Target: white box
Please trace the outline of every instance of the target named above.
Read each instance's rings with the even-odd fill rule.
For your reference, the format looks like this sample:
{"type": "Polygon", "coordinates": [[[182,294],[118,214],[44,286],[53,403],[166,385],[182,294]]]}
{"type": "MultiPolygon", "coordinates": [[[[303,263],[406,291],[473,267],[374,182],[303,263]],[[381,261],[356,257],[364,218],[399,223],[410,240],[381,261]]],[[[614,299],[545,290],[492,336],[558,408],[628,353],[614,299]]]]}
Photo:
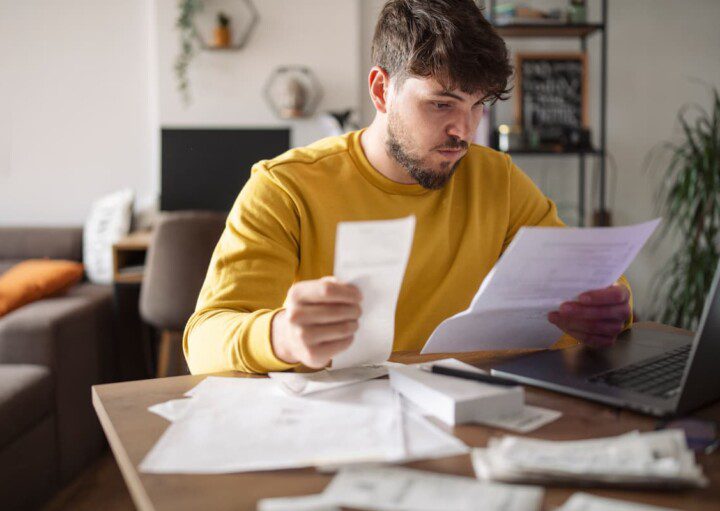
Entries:
{"type": "MultiPolygon", "coordinates": [[[[520,414],[524,406],[524,389],[520,386],[511,387],[491,384],[432,373],[417,367],[393,364],[389,369],[390,383],[393,388],[415,405],[449,425],[455,425],[520,414]]],[[[474,367],[453,359],[434,363],[468,371],[483,372],[474,367]]]]}

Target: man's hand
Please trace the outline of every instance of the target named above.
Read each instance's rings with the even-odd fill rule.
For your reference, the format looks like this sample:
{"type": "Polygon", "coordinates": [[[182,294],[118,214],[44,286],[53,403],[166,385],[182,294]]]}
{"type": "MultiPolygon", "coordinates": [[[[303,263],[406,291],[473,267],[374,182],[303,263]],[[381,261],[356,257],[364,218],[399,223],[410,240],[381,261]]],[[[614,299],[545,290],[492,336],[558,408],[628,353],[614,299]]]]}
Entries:
{"type": "Polygon", "coordinates": [[[324,368],[336,354],[348,348],[358,327],[358,321],[361,314],[360,304],[361,295],[356,286],[342,283],[332,277],[325,277],[321,279],[298,282],[289,289],[285,310],[278,312],[273,319],[271,337],[272,347],[277,357],[288,363],[300,363],[311,368],[324,368]]]}
{"type": "Polygon", "coordinates": [[[595,347],[600,347],[612,345],[631,315],[628,289],[624,286],[615,284],[607,288],[585,292],[578,297],[578,301],[571,301],[565,302],[559,307],[559,311],[555,311],[548,314],[548,320],[576,339],[588,345],[595,347]]]}

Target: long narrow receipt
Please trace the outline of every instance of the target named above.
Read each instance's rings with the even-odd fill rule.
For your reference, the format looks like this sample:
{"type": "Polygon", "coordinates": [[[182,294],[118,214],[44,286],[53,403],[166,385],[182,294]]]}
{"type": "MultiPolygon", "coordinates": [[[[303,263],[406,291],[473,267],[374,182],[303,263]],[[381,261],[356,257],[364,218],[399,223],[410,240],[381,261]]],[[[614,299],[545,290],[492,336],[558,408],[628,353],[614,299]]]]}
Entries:
{"type": "Polygon", "coordinates": [[[410,216],[402,219],[364,222],[343,222],[338,224],[336,240],[334,275],[339,279],[357,285],[363,295],[361,316],[358,330],[350,347],[333,359],[332,368],[337,369],[367,364],[378,364],[387,360],[392,351],[396,305],[411,249],[415,225],[415,216],[410,216]]]}
{"type": "Polygon", "coordinates": [[[442,322],[431,335],[421,353],[459,352],[482,350],[528,348],[546,348],[559,339],[563,332],[547,320],[547,314],[558,307],[564,301],[573,300],[583,292],[610,286],[623,274],[659,223],[660,219],[625,227],[574,228],[522,227],[501,258],[484,280],[468,309],[442,322]]]}

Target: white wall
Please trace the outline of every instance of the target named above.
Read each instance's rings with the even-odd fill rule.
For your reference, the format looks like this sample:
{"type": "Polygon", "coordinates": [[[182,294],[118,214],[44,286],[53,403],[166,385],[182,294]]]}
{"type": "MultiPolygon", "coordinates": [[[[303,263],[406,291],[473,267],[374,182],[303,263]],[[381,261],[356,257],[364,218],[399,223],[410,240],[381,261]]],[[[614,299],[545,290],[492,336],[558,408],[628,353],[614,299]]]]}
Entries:
{"type": "MultiPolygon", "coordinates": [[[[359,0],[263,0],[254,2],[259,12],[259,21],[245,48],[236,52],[200,52],[190,65],[192,103],[187,107],[178,93],[173,65],[180,48],[175,25],[177,0],[157,0],[160,121],[162,126],[291,126],[293,145],[305,145],[325,135],[317,120],[287,121],[278,119],[263,99],[262,92],[268,78],[276,67],[290,64],[307,66],[315,73],[324,92],[317,112],[352,108],[357,109],[360,95],[359,60],[360,51],[359,0]]],[[[232,4],[231,0],[205,0],[205,7],[198,17],[198,26],[212,28],[214,17],[219,9],[232,4]]]]}
{"type": "Polygon", "coordinates": [[[37,225],[81,224],[93,200],[105,193],[128,186],[137,190],[140,205],[152,199],[155,178],[153,174],[154,144],[151,128],[154,111],[150,100],[152,88],[148,48],[151,31],[149,3],[145,0],[125,0],[121,2],[99,2],[91,0],[0,0],[0,225],[37,225]]]}

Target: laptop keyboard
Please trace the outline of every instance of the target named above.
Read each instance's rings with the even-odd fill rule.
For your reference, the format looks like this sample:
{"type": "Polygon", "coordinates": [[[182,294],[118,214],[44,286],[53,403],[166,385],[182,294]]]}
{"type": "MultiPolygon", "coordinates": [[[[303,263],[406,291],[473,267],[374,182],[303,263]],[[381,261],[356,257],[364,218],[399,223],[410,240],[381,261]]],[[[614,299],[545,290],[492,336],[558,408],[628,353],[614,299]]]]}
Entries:
{"type": "Polygon", "coordinates": [[[594,383],[602,383],[612,386],[658,397],[665,398],[673,397],[679,392],[682,378],[691,345],[686,345],[658,356],[627,366],[591,377],[587,380],[594,383]]]}

